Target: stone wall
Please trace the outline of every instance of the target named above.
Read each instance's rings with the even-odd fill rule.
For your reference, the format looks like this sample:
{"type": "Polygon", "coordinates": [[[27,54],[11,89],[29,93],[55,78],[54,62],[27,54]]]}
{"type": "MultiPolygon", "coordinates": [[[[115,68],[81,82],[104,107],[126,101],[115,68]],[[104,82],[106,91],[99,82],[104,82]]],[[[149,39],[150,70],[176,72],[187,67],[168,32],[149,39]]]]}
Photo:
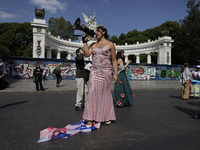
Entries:
{"type": "MultiPolygon", "coordinates": [[[[36,58],[14,57],[2,56],[2,58],[6,66],[7,72],[8,72],[7,77],[8,78],[32,78],[33,76],[33,69],[34,71],[36,64],[40,64],[41,68],[45,68],[47,72],[47,79],[55,79],[55,75],[52,73],[57,64],[60,63],[62,64],[62,75],[63,79],[69,79],[74,80],[76,75],[76,70],[75,61],[71,60],[59,59],[48,59],[36,58]]],[[[183,65],[167,65],[145,64],[139,64],[131,63],[127,68],[127,78],[130,80],[178,80],[179,78],[180,70],[182,66],[183,65]]],[[[190,66],[190,70],[194,70],[194,66],[190,66]]],[[[91,61],[86,61],[87,64],[91,61]]]]}

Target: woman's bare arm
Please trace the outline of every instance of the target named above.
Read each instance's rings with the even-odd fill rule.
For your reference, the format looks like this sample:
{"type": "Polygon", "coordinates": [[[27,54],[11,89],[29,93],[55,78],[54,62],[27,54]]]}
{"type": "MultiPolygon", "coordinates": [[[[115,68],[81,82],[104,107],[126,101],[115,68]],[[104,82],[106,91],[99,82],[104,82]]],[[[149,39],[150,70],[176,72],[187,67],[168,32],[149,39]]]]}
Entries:
{"type": "Polygon", "coordinates": [[[112,46],[110,48],[111,52],[112,60],[114,71],[115,74],[113,79],[114,83],[114,85],[117,81],[118,77],[118,70],[117,65],[116,52],[115,47],[113,43],[109,44],[112,46]]]}

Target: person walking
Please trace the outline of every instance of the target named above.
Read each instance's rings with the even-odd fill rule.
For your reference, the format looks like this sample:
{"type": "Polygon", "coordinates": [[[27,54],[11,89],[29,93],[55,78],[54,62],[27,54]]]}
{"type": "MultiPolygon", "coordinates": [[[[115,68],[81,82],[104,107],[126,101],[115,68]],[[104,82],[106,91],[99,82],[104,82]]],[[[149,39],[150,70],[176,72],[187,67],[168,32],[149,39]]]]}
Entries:
{"type": "Polygon", "coordinates": [[[125,65],[124,60],[124,52],[125,51],[121,50],[117,52],[118,71],[118,80],[116,84],[114,86],[114,106],[121,107],[127,106],[131,106],[133,104],[133,100],[134,94],[133,96],[132,91],[125,72],[127,67],[131,62],[132,61],[128,60],[125,65]]]}
{"type": "Polygon", "coordinates": [[[56,86],[59,87],[61,86],[59,85],[62,80],[61,72],[61,68],[62,64],[60,62],[55,69],[57,73],[55,73],[57,79],[56,86]]]}
{"type": "Polygon", "coordinates": [[[39,91],[39,87],[40,85],[40,90],[45,91],[42,84],[42,76],[43,70],[41,69],[39,64],[38,64],[35,69],[34,71],[34,75],[36,87],[36,91],[39,91]]]}
{"type": "Polygon", "coordinates": [[[181,99],[184,100],[188,100],[189,98],[189,84],[192,77],[192,73],[190,71],[188,67],[189,65],[188,63],[184,63],[184,67],[181,68],[180,79],[182,87],[182,94],[181,99]]]}
{"type": "Polygon", "coordinates": [[[116,120],[115,112],[114,109],[113,100],[110,88],[110,85],[112,76],[112,72],[111,67],[112,69],[110,58],[112,58],[113,67],[114,69],[114,73],[115,73],[113,78],[114,84],[117,82],[117,63],[116,56],[115,47],[113,43],[107,40],[107,29],[102,25],[101,25],[96,28],[96,34],[97,42],[94,44],[89,48],[88,49],[87,41],[89,36],[87,35],[88,36],[83,35],[82,39],[84,44],[84,53],[85,57],[89,57],[91,54],[93,58],[90,74],[89,81],[89,89],[88,96],[87,96],[83,115],[83,119],[88,121],[87,123],[87,127],[91,127],[93,122],[93,121],[98,122],[106,122],[106,124],[110,124],[112,120],[116,120]]]}
{"type": "Polygon", "coordinates": [[[83,68],[85,67],[84,56],[82,48],[78,48],[76,51],[76,55],[77,55],[75,59],[76,69],[76,86],[77,90],[76,97],[75,110],[82,111],[85,103],[85,100],[87,96],[88,90],[88,85],[86,80],[87,78],[86,70],[83,68]]]}
{"type": "Polygon", "coordinates": [[[47,81],[46,76],[46,70],[47,69],[43,68],[43,74],[42,72],[43,80],[43,81],[47,81]]]}

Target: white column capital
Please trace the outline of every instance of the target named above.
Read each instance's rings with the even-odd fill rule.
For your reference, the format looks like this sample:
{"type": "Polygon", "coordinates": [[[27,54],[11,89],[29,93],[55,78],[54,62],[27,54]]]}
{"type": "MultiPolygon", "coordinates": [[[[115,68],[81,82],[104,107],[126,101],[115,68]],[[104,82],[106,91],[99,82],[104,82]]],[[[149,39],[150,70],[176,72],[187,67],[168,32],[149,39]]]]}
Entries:
{"type": "Polygon", "coordinates": [[[68,51],[68,53],[67,60],[71,60],[71,55],[72,53],[68,51]]]}
{"type": "Polygon", "coordinates": [[[47,58],[51,58],[51,50],[49,45],[48,47],[44,47],[47,49],[47,58]]]}
{"type": "Polygon", "coordinates": [[[60,59],[60,53],[61,51],[57,49],[56,52],[57,50],[57,59],[60,59]]]}
{"type": "Polygon", "coordinates": [[[135,54],[136,56],[136,63],[140,63],[140,54],[135,54]]]}
{"type": "Polygon", "coordinates": [[[133,55],[137,56],[140,56],[140,53],[136,53],[133,55]]]}
{"type": "Polygon", "coordinates": [[[128,56],[130,56],[128,54],[124,54],[125,58],[125,62],[129,61],[128,60],[128,56]]]}
{"type": "Polygon", "coordinates": [[[151,64],[151,53],[147,53],[147,64],[151,64]]]}

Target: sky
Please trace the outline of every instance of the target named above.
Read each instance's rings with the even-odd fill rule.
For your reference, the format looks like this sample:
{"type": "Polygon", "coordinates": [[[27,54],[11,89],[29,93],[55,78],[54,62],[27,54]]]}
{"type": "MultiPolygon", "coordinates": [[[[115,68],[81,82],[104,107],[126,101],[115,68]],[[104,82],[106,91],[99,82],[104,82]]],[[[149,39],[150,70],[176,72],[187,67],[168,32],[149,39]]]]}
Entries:
{"type": "Polygon", "coordinates": [[[83,13],[89,17],[94,15],[94,11],[96,13],[95,15],[96,21],[98,25],[103,25],[107,28],[109,36],[117,35],[115,36],[119,37],[121,33],[127,34],[130,31],[136,29],[139,31],[143,31],[158,26],[167,21],[179,21],[179,19],[184,19],[185,16],[188,15],[187,10],[187,0],[0,0],[0,22],[17,22],[21,23],[26,22],[33,22],[33,19],[36,19],[34,12],[35,8],[41,9],[45,8],[45,15],[44,19],[48,23],[49,18],[54,17],[64,17],[65,21],[70,21],[72,25],[78,17],[86,25],[84,18],[82,14],[83,13]]]}

